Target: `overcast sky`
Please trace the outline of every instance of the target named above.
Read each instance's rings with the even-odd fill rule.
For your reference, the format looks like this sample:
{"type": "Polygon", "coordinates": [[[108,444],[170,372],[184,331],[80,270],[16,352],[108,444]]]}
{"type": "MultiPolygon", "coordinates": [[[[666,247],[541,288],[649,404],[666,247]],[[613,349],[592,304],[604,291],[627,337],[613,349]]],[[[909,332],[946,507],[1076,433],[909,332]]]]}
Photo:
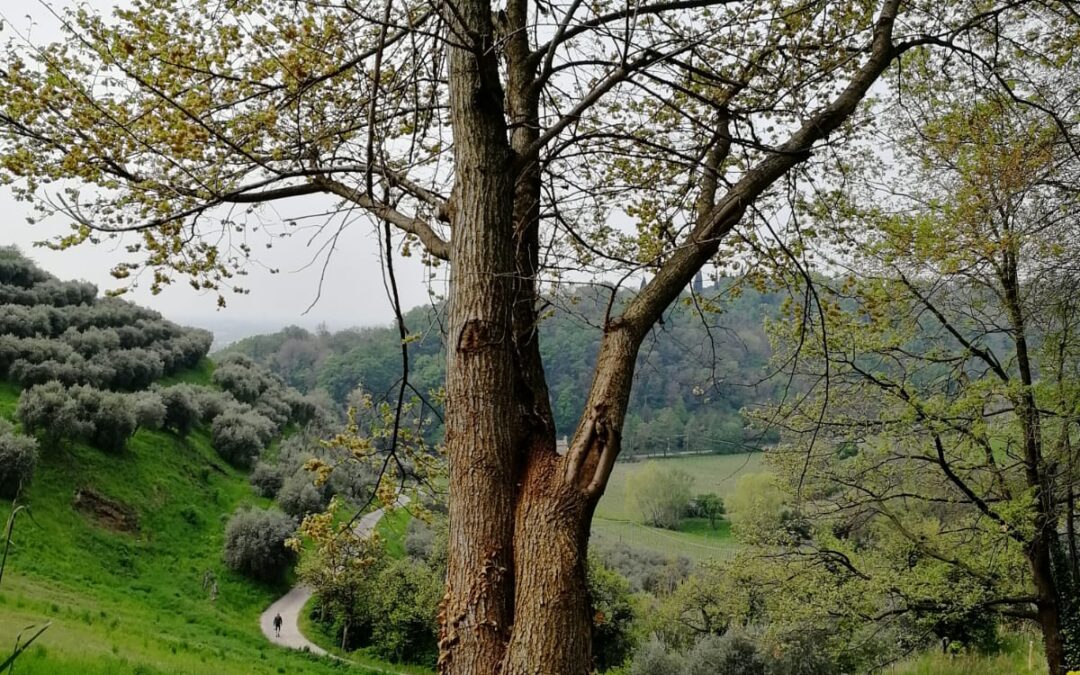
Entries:
{"type": "MultiPolygon", "coordinates": [[[[162,312],[170,318],[198,325],[243,322],[268,327],[293,323],[309,326],[324,322],[332,328],[389,323],[393,318],[382,281],[377,242],[370,222],[362,219],[349,224],[339,239],[336,252],[327,265],[320,299],[306,316],[302,314],[317,297],[323,258],[310,265],[321,242],[311,245],[301,236],[275,241],[273,249],[265,249],[265,239],[255,246],[259,264],[251,265],[240,284],[251,291],[248,295],[226,294],[228,305],[223,311],[216,308],[216,295],[200,294],[181,280],[158,296],[151,295],[146,282],[129,294],[127,298],[162,312]],[[279,268],[281,273],[271,274],[267,268],[279,268]]],[[[25,220],[31,213],[30,205],[15,201],[10,192],[0,185],[0,211],[3,215],[3,243],[18,245],[46,269],[63,279],[83,279],[96,283],[102,290],[118,287],[108,271],[122,260],[131,260],[121,244],[85,245],[62,253],[33,247],[33,243],[68,231],[65,218],[30,226],[25,220]]],[[[14,30],[41,44],[60,36],[55,21],[38,0],[33,0],[12,10],[7,2],[0,4],[0,18],[8,25],[0,37],[10,37],[14,30]]],[[[408,308],[427,301],[426,273],[415,258],[395,261],[403,303],[408,308]]],[[[259,219],[270,226],[283,218],[324,211],[331,202],[318,198],[300,198],[260,212],[259,219]]],[[[108,12],[120,3],[113,0],[83,0],[88,5],[108,12]]],[[[52,0],[53,8],[76,4],[70,0],[52,0]]]]}

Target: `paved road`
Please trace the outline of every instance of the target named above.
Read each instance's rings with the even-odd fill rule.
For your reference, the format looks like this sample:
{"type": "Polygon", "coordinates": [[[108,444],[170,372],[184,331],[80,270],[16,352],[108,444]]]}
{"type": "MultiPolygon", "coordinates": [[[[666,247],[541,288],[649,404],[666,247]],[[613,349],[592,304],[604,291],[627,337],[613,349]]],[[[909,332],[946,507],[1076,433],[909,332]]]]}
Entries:
{"type": "MultiPolygon", "coordinates": [[[[314,593],[309,586],[298,585],[264,611],[260,618],[261,629],[266,638],[275,644],[293,649],[306,650],[319,655],[325,655],[326,651],[305,638],[299,628],[299,617],[305,605],[314,593]],[[273,618],[280,613],[283,623],[280,636],[276,635],[273,626],[273,618]]],[[[367,536],[373,532],[385,509],[381,508],[365,515],[356,523],[355,530],[359,536],[367,536]]],[[[398,503],[403,506],[409,500],[402,496],[398,503]]]]}

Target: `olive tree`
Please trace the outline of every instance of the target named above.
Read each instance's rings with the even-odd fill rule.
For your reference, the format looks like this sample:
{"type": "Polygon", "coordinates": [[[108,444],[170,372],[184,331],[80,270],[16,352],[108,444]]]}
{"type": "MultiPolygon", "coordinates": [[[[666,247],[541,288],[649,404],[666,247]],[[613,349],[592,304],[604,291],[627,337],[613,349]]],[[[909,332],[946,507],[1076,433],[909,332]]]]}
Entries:
{"type": "MultiPolygon", "coordinates": [[[[111,19],[71,9],[63,43],[26,48],[13,41],[2,58],[0,176],[47,216],[61,210],[75,226],[57,245],[70,246],[138,231],[140,246],[113,271],[122,280],[142,265],[152,269],[155,290],[181,275],[200,288],[225,288],[253,253],[246,239],[231,234],[260,224],[243,216],[257,206],[312,195],[329,195],[345,213],[367,213],[377,224],[385,261],[420,248],[425,261],[450,267],[445,432],[451,498],[447,593],[442,613],[440,670],[447,673],[588,672],[591,618],[585,589],[589,522],[616,460],[639,347],[703,267],[726,271],[753,250],[769,263],[786,257],[801,265],[800,233],[772,227],[789,212],[781,202],[792,185],[844,177],[825,149],[872,131],[864,100],[895,63],[907,59],[952,76],[976,73],[976,86],[1008,88],[1020,99],[1036,91],[1045,112],[1075,100],[1056,69],[1075,68],[1076,14],[1067,0],[647,0],[631,4],[471,0],[417,2],[252,0],[243,4],[162,0],[119,11],[111,19]],[[536,328],[542,309],[541,286],[583,272],[611,284],[648,277],[635,296],[609,306],[577,428],[565,453],[559,453],[536,328]]],[[[409,329],[399,320],[404,353],[409,329]]]]}
{"type": "Polygon", "coordinates": [[[13,426],[5,420],[0,419],[0,497],[7,498],[15,498],[27,485],[31,480],[37,461],[37,443],[34,438],[25,436],[16,432],[13,426]]]}

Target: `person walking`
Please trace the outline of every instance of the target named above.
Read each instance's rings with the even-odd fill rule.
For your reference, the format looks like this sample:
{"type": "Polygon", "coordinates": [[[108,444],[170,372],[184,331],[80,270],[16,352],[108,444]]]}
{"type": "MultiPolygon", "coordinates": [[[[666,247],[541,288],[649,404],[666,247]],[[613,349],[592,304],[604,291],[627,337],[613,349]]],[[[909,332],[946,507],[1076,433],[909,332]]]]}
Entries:
{"type": "Polygon", "coordinates": [[[283,620],[279,612],[275,616],[273,620],[273,624],[275,632],[275,636],[280,637],[283,620]]]}

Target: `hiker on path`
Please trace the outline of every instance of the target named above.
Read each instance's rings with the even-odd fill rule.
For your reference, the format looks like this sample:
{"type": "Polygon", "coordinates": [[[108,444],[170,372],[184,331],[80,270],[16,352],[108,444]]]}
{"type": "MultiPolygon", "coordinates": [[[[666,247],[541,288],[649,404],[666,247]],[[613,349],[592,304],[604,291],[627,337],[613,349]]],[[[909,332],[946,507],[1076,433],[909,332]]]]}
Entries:
{"type": "Polygon", "coordinates": [[[280,613],[279,613],[274,616],[273,623],[276,637],[280,637],[280,634],[283,621],[280,613]]]}

